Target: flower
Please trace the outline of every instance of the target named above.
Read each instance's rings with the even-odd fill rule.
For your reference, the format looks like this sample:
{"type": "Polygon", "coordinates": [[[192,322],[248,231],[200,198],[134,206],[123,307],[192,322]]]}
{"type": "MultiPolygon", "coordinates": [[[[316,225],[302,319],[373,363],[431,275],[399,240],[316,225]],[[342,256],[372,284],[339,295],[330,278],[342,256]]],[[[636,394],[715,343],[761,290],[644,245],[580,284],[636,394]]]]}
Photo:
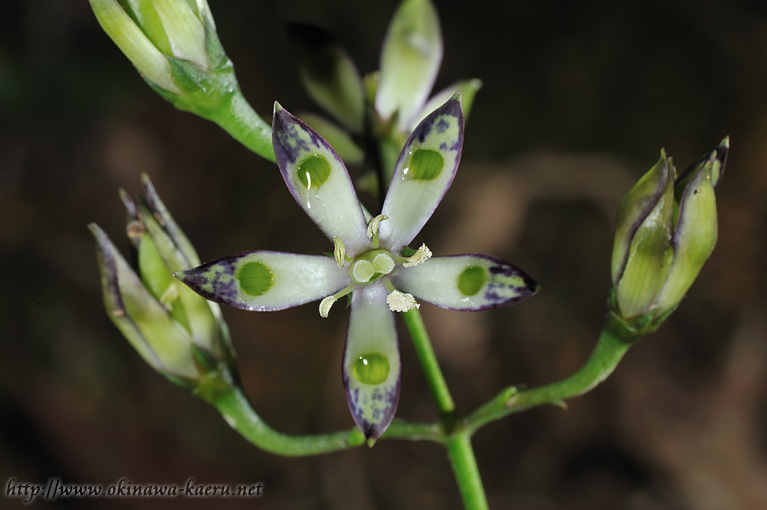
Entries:
{"type": "Polygon", "coordinates": [[[679,304],[713,250],[717,240],[717,215],[714,189],[723,175],[729,146],[729,138],[725,138],[717,148],[701,157],[678,177],[671,159],[662,150],[660,160],[648,173],[643,176],[625,197],[619,209],[612,260],[613,308],[622,319],[639,321],[651,328],[656,328],[679,304]]]}
{"type": "Polygon", "coordinates": [[[346,168],[331,146],[307,125],[275,103],[273,126],[274,151],[282,176],[296,201],[334,244],[334,257],[258,251],[244,252],[175,274],[179,279],[208,299],[249,310],[271,311],[320,300],[320,314],[325,318],[336,300],[351,294],[351,313],[343,361],[343,381],[352,418],[369,440],[375,440],[385,431],[395,414],[400,390],[401,368],[393,311],[405,311],[418,307],[417,299],[456,310],[479,310],[518,303],[534,294],[539,286],[520,268],[484,254],[434,257],[425,245],[415,251],[407,247],[426,223],[452,182],[459,163],[463,139],[463,117],[459,99],[454,96],[417,126],[402,149],[380,216],[369,218],[359,203],[346,168]]]}
{"type": "Polygon", "coordinates": [[[205,300],[174,280],[170,273],[200,264],[199,259],[193,247],[167,210],[148,177],[144,175],[142,180],[144,194],[137,206],[121,189],[121,196],[128,212],[127,234],[137,253],[137,272],[128,264],[101,228],[94,224],[88,225],[96,240],[105,306],[109,317],[142,357],[157,371],[175,383],[188,388],[203,391],[201,384],[212,376],[236,377],[235,356],[230,343],[228,329],[223,319],[218,305],[205,300]]]}

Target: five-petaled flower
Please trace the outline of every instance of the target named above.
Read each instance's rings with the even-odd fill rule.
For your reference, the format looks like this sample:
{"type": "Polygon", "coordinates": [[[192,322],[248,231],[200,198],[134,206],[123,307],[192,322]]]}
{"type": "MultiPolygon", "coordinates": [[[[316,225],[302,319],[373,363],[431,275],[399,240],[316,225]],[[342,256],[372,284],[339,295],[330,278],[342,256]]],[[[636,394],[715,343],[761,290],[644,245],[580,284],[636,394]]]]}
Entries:
{"type": "Polygon", "coordinates": [[[279,310],[321,299],[320,314],[326,317],[334,301],[351,293],[351,313],[343,361],[343,381],[352,417],[368,439],[375,440],[386,430],[395,413],[400,392],[401,366],[393,311],[406,311],[419,306],[415,298],[446,308],[461,310],[479,310],[518,303],[534,294],[539,286],[518,267],[487,255],[463,255],[432,258],[425,244],[415,251],[407,247],[426,223],[452,182],[461,156],[464,122],[460,101],[455,96],[424,119],[413,131],[402,150],[380,215],[370,219],[359,202],[345,166],[330,145],[312,129],[275,103],[273,126],[273,146],[279,168],[292,196],[335,245],[334,257],[290,254],[265,251],[245,252],[175,274],[179,279],[206,298],[243,309],[261,311],[279,310]]]}

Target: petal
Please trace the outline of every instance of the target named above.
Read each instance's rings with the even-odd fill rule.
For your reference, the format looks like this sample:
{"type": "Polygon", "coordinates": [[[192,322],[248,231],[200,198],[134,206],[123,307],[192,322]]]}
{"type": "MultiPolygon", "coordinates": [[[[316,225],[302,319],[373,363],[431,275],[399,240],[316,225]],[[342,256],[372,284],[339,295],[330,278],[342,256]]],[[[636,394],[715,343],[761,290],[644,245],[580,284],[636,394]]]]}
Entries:
{"type": "Polygon", "coordinates": [[[138,70],[145,79],[163,89],[175,93],[179,93],[179,89],[172,80],[170,64],[165,56],[161,53],[124,10],[117,0],[90,0],[90,4],[99,23],[103,29],[138,70]]]}
{"type": "Polygon", "coordinates": [[[192,339],[186,329],[172,318],[170,314],[149,292],[103,231],[96,224],[90,224],[89,228],[97,241],[97,250],[105,308],[109,317],[144,360],[159,372],[167,376],[193,379],[199,376],[191,351],[192,339]]]}
{"type": "Polygon", "coordinates": [[[407,140],[398,160],[382,210],[389,219],[381,223],[379,233],[381,239],[392,251],[398,251],[415,237],[431,216],[452,182],[460,160],[463,140],[463,131],[464,121],[460,101],[455,96],[424,119],[416,128],[407,140]]]}
{"type": "Polygon", "coordinates": [[[433,86],[442,59],[443,49],[439,20],[435,8],[429,0],[405,0],[397,10],[388,29],[381,56],[380,73],[380,80],[375,101],[376,110],[385,119],[390,118],[395,112],[399,112],[399,126],[403,131],[410,120],[423,106],[433,86]]]}
{"type": "Polygon", "coordinates": [[[378,438],[387,429],[395,414],[399,397],[401,377],[401,367],[394,318],[386,303],[388,292],[381,283],[358,286],[353,292],[350,321],[344,354],[343,371],[343,382],[349,407],[355,422],[369,440],[378,438]]]}
{"type": "Polygon", "coordinates": [[[673,236],[673,259],[668,277],[658,296],[656,306],[662,310],[667,310],[679,303],[691,286],[703,265],[713,251],[718,237],[718,225],[714,185],[712,174],[714,170],[719,174],[721,167],[716,167],[717,159],[707,163],[702,170],[689,181],[683,193],[679,207],[679,218],[676,230],[673,236]]]}
{"type": "Polygon", "coordinates": [[[328,31],[311,25],[292,23],[288,25],[288,32],[298,55],[300,78],[309,95],[322,107],[336,118],[347,128],[356,133],[362,133],[365,103],[363,83],[356,66],[346,51],[328,31]]]}
{"type": "Polygon", "coordinates": [[[141,176],[143,192],[143,198],[148,209],[157,220],[165,232],[171,238],[173,244],[181,253],[186,260],[186,264],[185,268],[196,266],[200,264],[200,260],[194,247],[175,221],[158,194],[147,174],[141,176]]]}
{"type": "Polygon", "coordinates": [[[138,258],[141,277],[145,284],[162,303],[161,296],[168,291],[172,291],[177,299],[173,299],[172,313],[175,319],[189,329],[197,344],[218,355],[220,352],[218,339],[219,335],[219,324],[209,302],[171,278],[171,273],[190,268],[190,264],[160,223],[161,216],[152,213],[143,199],[139,204],[139,211],[146,232],[138,242],[138,258]],[[181,307],[175,306],[180,303],[181,307]]]}
{"type": "Polygon", "coordinates": [[[152,2],[155,8],[160,21],[169,41],[173,56],[179,59],[190,61],[207,70],[210,64],[206,48],[206,39],[205,28],[192,7],[187,1],[170,0],[152,2]]]}
{"type": "Polygon", "coordinates": [[[429,99],[420,112],[412,118],[408,126],[408,132],[412,131],[427,115],[444,103],[458,92],[461,92],[462,104],[462,108],[465,120],[466,122],[469,116],[475,95],[483,85],[481,80],[475,78],[454,83],[439,92],[429,99]]]}
{"type": "Polygon", "coordinates": [[[710,179],[714,188],[716,188],[722,177],[726,166],[729,149],[729,136],[726,136],[714,150],[702,155],[699,159],[687,168],[675,181],[675,199],[680,202],[688,183],[700,172],[707,163],[711,162],[712,166],[710,171],[711,175],[710,179]]]}
{"type": "Polygon", "coordinates": [[[334,150],[317,132],[275,103],[273,126],[273,143],[276,160],[285,181],[292,195],[311,218],[331,240],[336,236],[342,239],[350,255],[355,255],[367,247],[366,224],[362,210],[345,166],[334,150]]]}
{"type": "Polygon", "coordinates": [[[303,255],[263,251],[245,252],[204,264],[196,268],[173,274],[195,291],[207,299],[246,310],[259,311],[279,310],[318,300],[343,289],[350,281],[348,270],[340,268],[332,257],[303,255]]]}
{"type": "Polygon", "coordinates": [[[534,295],[541,288],[531,277],[518,267],[497,258],[485,255],[456,255],[458,256],[434,257],[418,266],[410,268],[400,268],[392,277],[392,282],[398,290],[411,293],[418,299],[446,308],[466,311],[486,309],[516,304],[534,295]]]}
{"type": "Polygon", "coordinates": [[[673,187],[673,170],[666,155],[665,150],[661,150],[661,156],[658,162],[637,182],[623,199],[617,213],[616,228],[611,264],[612,284],[617,285],[625,270],[629,258],[631,244],[641,226],[663,199],[668,200],[669,187],[673,187]]]}

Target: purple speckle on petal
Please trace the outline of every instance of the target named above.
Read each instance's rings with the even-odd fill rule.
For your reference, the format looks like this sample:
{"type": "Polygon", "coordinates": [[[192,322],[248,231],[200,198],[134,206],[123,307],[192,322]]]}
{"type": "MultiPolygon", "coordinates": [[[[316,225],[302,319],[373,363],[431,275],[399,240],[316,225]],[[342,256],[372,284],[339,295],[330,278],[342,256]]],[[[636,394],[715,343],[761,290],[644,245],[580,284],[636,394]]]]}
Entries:
{"type": "Polygon", "coordinates": [[[489,272],[493,275],[513,276],[515,273],[514,269],[510,266],[506,265],[497,265],[489,267],[489,272]]]}

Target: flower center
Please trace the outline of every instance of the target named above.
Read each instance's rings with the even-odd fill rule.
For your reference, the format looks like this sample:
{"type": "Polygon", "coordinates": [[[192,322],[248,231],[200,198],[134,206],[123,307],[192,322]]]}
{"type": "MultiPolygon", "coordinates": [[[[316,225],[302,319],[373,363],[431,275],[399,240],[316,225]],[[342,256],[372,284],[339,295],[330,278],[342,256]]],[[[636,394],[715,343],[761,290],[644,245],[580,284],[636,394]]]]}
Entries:
{"type": "Polygon", "coordinates": [[[353,281],[358,284],[365,284],[370,283],[390,273],[395,268],[395,262],[391,255],[385,250],[378,249],[366,252],[359,256],[351,265],[350,273],[353,281]]]}

